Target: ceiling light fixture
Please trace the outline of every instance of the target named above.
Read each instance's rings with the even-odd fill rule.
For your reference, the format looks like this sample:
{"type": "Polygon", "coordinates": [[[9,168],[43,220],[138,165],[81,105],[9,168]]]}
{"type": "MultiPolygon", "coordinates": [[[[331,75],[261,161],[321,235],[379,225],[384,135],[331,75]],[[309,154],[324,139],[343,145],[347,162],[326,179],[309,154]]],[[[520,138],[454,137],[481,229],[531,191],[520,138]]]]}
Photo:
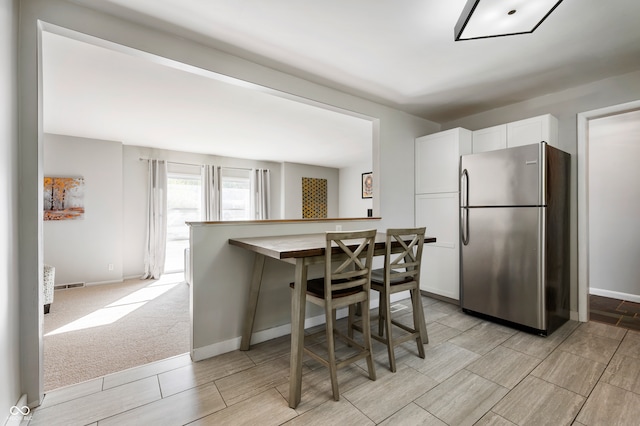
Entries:
{"type": "Polygon", "coordinates": [[[532,33],[563,0],[468,0],[455,27],[455,41],[495,37],[532,33]]]}

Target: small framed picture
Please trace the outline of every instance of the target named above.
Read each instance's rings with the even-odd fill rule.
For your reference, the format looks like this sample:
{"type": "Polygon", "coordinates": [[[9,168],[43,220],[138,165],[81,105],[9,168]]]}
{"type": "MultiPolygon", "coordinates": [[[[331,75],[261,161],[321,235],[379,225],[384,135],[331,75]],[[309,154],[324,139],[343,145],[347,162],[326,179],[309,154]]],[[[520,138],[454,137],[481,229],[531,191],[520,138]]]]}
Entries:
{"type": "Polygon", "coordinates": [[[372,172],[368,172],[366,173],[362,173],[362,197],[363,199],[368,198],[372,198],[373,196],[373,176],[372,172]]]}

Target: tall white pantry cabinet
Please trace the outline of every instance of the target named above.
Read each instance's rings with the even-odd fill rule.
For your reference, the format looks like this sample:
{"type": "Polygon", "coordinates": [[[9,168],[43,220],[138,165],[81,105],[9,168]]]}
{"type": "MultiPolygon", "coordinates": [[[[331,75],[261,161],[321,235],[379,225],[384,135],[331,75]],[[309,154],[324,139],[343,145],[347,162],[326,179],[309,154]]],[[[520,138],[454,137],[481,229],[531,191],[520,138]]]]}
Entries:
{"type": "Polygon", "coordinates": [[[417,138],[415,144],[415,216],[416,226],[426,226],[426,235],[436,237],[436,243],[425,244],[423,251],[421,283],[421,290],[459,301],[459,221],[458,217],[459,199],[459,156],[472,153],[472,132],[462,128],[453,129],[417,138]]]}

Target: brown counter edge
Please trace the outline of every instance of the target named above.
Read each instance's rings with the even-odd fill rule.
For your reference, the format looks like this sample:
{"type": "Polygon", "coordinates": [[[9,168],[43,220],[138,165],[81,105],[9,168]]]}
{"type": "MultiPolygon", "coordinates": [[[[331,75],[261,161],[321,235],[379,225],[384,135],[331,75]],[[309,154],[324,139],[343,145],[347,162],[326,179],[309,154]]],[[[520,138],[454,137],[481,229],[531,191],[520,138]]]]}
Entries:
{"type": "MultiPolygon", "coordinates": [[[[300,252],[291,252],[283,254],[283,253],[262,247],[256,247],[255,245],[246,243],[240,239],[232,238],[228,240],[228,244],[242,248],[274,258],[279,259],[294,258],[298,256],[300,252]]],[[[307,256],[317,256],[324,255],[324,248],[319,248],[311,251],[309,250],[305,250],[307,256]]],[[[436,237],[425,236],[424,243],[434,243],[437,241],[436,237]]],[[[376,242],[376,248],[383,248],[378,246],[382,244],[382,242],[376,242]]],[[[393,245],[398,245],[398,243],[394,241],[393,245]]]]}
{"type": "Polygon", "coordinates": [[[374,221],[381,220],[381,217],[363,217],[361,218],[339,218],[305,219],[282,219],[260,220],[230,221],[199,221],[185,222],[189,226],[218,225],[237,225],[245,224],[250,225],[286,223],[307,223],[349,221],[362,221],[369,220],[374,221]]]}

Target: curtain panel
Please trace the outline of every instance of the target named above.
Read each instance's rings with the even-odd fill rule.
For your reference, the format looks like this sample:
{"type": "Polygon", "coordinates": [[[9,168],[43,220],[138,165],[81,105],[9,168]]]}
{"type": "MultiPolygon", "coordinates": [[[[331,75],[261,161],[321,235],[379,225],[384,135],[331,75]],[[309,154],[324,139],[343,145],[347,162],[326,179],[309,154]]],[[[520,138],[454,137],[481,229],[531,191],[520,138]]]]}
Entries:
{"type": "Polygon", "coordinates": [[[255,189],[256,198],[255,203],[255,218],[258,220],[270,219],[270,169],[257,169],[254,171],[255,189]]]}
{"type": "Polygon", "coordinates": [[[219,167],[212,165],[202,165],[202,179],[203,183],[202,187],[203,219],[205,221],[218,221],[220,217],[220,174],[219,167]]]}
{"type": "Polygon", "coordinates": [[[167,161],[150,159],[148,163],[147,226],[145,252],[145,270],[142,279],[159,279],[164,271],[166,246],[167,226],[167,161]]]}

